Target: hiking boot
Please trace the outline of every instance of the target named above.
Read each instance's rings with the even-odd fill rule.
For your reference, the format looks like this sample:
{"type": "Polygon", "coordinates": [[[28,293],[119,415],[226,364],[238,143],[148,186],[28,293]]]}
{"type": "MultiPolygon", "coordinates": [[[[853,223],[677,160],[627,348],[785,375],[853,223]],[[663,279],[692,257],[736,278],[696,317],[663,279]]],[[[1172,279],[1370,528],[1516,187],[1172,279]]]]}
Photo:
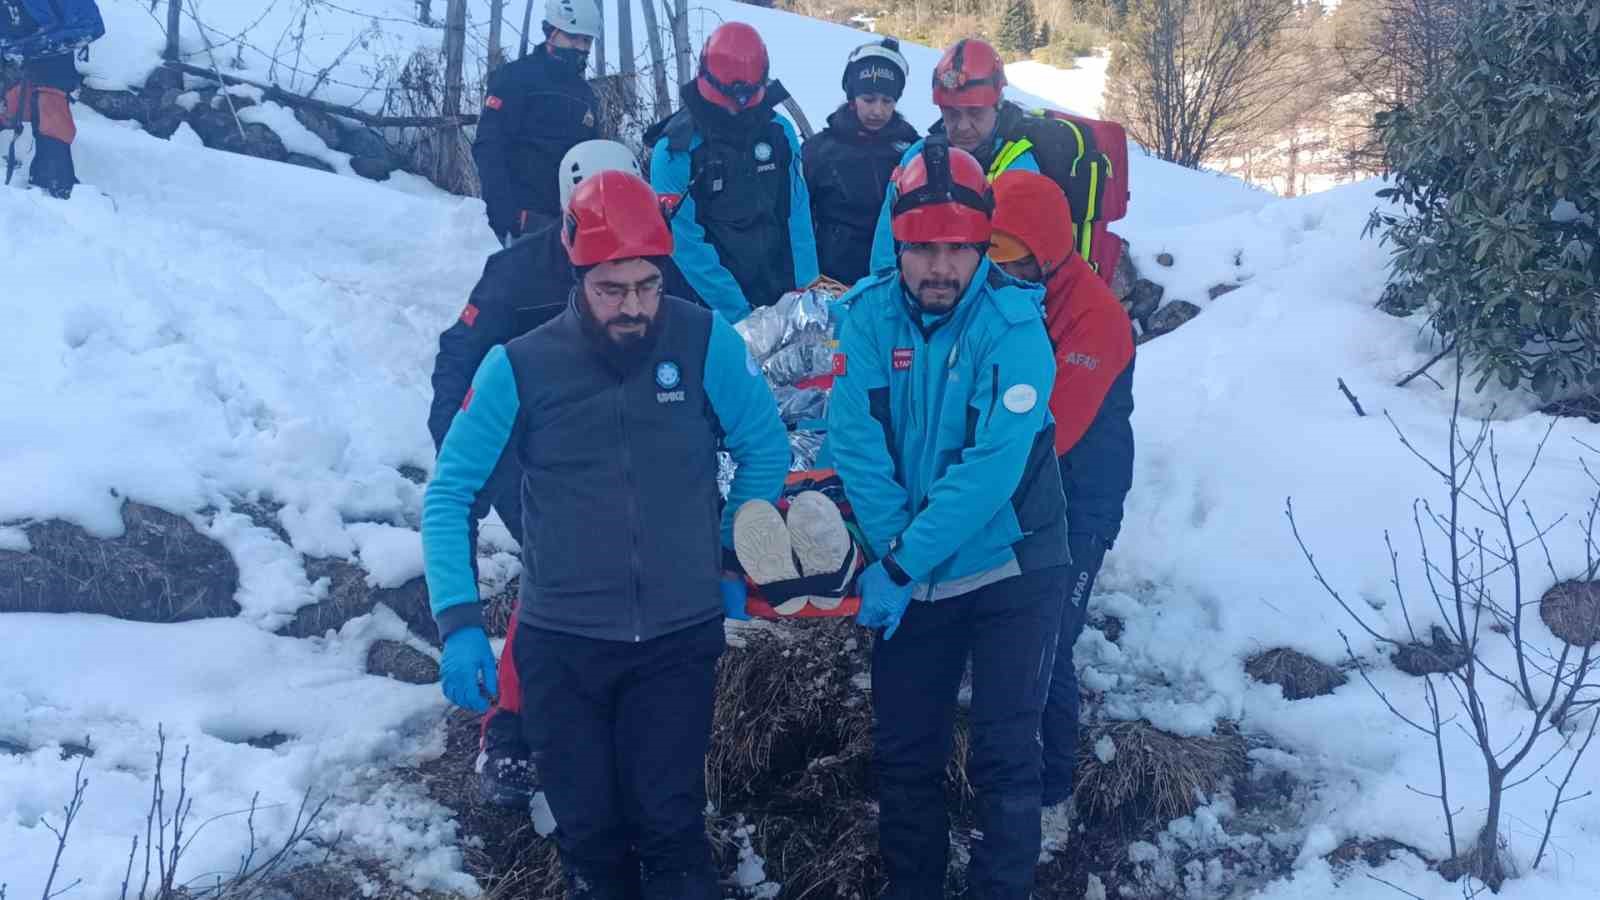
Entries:
{"type": "Polygon", "coordinates": [[[538,789],[537,772],[520,734],[520,723],[516,715],[496,711],[486,725],[476,766],[481,803],[515,811],[527,809],[531,799],[538,789]]]}
{"type": "MultiPolygon", "coordinates": [[[[852,549],[851,538],[836,504],[821,492],[805,491],[794,496],[790,502],[787,521],[794,553],[803,576],[831,574],[843,567],[852,549]]],[[[843,595],[836,597],[810,596],[803,598],[821,610],[834,610],[843,602],[843,595]]]]}
{"type": "MultiPolygon", "coordinates": [[[[742,505],[736,513],[734,523],[734,548],[740,564],[752,581],[759,585],[800,578],[795,562],[790,530],[782,515],[772,504],[762,500],[751,500],[742,505]]],[[[806,598],[798,597],[773,607],[779,615],[790,615],[804,609],[806,598]]]]}

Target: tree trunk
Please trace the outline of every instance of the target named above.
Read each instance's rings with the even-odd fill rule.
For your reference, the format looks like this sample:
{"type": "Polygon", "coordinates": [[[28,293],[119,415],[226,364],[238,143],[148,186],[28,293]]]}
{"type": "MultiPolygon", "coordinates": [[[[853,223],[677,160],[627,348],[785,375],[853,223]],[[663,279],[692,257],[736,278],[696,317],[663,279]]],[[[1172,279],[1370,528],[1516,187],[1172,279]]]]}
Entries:
{"type": "Polygon", "coordinates": [[[636,73],[636,62],[634,50],[634,42],[632,8],[631,0],[618,0],[617,6],[618,24],[618,45],[617,49],[619,70],[625,79],[631,79],[636,73]]]}
{"type": "Polygon", "coordinates": [[[602,78],[606,75],[607,67],[605,32],[605,4],[602,0],[597,3],[600,16],[600,34],[595,38],[592,51],[595,69],[595,78],[602,78]]]}
{"type": "Polygon", "coordinates": [[[501,44],[501,35],[505,0],[490,0],[490,17],[486,66],[488,72],[492,73],[505,60],[501,44]]]}
{"type": "Polygon", "coordinates": [[[519,49],[519,59],[524,57],[528,54],[530,33],[532,25],[532,13],[534,0],[527,0],[522,21],[522,30],[519,49]]]}
{"type": "Polygon", "coordinates": [[[692,49],[689,42],[689,32],[687,18],[688,11],[687,0],[674,0],[673,26],[678,84],[686,84],[691,78],[691,57],[692,49]]]}
{"type": "Polygon", "coordinates": [[[418,23],[430,27],[433,23],[431,9],[431,4],[432,0],[417,0],[418,14],[418,23]]]}
{"type": "MultiPolygon", "coordinates": [[[[463,74],[466,26],[466,0],[449,0],[446,21],[444,52],[446,59],[445,85],[442,114],[446,116],[459,115],[463,91],[463,74]]],[[[450,190],[462,181],[459,174],[469,165],[469,161],[463,158],[465,143],[459,126],[447,126],[439,130],[439,151],[436,157],[437,169],[434,181],[450,190]]]]}
{"type": "Polygon", "coordinates": [[[654,114],[657,121],[664,118],[671,113],[671,95],[667,77],[666,64],[657,11],[655,6],[656,0],[643,0],[642,8],[650,53],[654,95],[654,114]]]}
{"type": "Polygon", "coordinates": [[[1497,893],[1503,879],[1499,859],[1499,826],[1504,788],[1504,773],[1492,766],[1488,780],[1489,792],[1488,810],[1483,828],[1478,837],[1477,846],[1476,875],[1497,893]]]}
{"type": "Polygon", "coordinates": [[[168,7],[166,45],[163,56],[166,61],[178,61],[180,57],[180,51],[179,42],[181,26],[181,13],[183,0],[169,0],[168,7]]]}

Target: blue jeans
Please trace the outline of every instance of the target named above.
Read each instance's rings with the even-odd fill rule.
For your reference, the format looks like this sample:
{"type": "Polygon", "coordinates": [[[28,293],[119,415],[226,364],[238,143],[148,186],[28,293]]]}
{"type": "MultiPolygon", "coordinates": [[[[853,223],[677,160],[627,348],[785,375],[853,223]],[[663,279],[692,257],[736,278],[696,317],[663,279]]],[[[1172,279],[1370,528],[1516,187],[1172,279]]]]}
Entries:
{"type": "Polygon", "coordinates": [[[880,849],[889,883],[885,900],[925,900],[942,897],[949,850],[943,774],[952,749],[959,685],[969,655],[972,663],[971,746],[968,773],[977,794],[977,825],[984,837],[972,848],[969,881],[974,900],[1027,900],[1033,885],[1041,839],[1038,729],[1052,667],[1067,569],[1059,567],[1026,572],[964,595],[928,602],[912,601],[893,640],[876,640],[873,647],[874,763],[880,806],[880,849]]]}
{"type": "Polygon", "coordinates": [[[1042,724],[1043,761],[1043,806],[1055,805],[1067,799],[1072,793],[1080,709],[1079,685],[1074,666],[1073,647],[1086,622],[1088,602],[1107,549],[1105,542],[1093,534],[1071,533],[1068,540],[1073,562],[1067,569],[1066,601],[1063,606],[1053,672],[1042,724]]]}

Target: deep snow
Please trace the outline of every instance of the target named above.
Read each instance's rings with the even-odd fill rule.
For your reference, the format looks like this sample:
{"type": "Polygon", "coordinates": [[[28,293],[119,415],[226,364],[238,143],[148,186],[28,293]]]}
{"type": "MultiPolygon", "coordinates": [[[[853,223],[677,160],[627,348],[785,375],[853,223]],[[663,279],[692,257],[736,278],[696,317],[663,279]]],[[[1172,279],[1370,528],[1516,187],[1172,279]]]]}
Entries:
{"type": "MultiPolygon", "coordinates": [[[[201,149],[190,132],[165,143],[80,108],[79,167],[88,187],[66,204],[17,190],[0,191],[0,272],[9,273],[0,313],[8,339],[0,370],[0,524],[63,517],[106,536],[120,529],[117,494],[180,512],[228,547],[241,566],[240,619],[152,627],[87,616],[0,616],[0,738],[27,751],[0,755],[0,877],[18,897],[42,887],[53,842],[39,818],[59,816],[76,763],[59,760],[59,744],[93,738],[88,804],[62,863],[83,896],[114,895],[128,841],[141,817],[158,722],[176,746],[190,744],[199,818],[246,808],[254,791],[279,807],[261,824],[276,834],[304,790],[335,796],[330,828],[389,861],[414,886],[467,887],[449,816],[405,786],[383,783],[383,768],[439,752],[439,693],[361,674],[370,641],[404,634],[398,619],[382,613],[310,642],[267,633],[326,587],[307,583],[299,554],[348,556],[386,586],[421,571],[415,523],[421,491],[399,469],[432,465],[425,422],[434,339],[457,312],[493,244],[477,201],[447,197],[411,178],[378,185],[201,149]],[[265,497],[281,504],[290,547],[233,508],[265,497]],[[271,751],[240,743],[275,730],[294,739],[271,751]]],[[[1339,663],[1351,624],[1312,582],[1281,514],[1293,495],[1303,532],[1336,585],[1394,626],[1382,530],[1395,532],[1404,582],[1421,595],[1409,503],[1438,490],[1378,414],[1387,409],[1424,451],[1442,449],[1449,397],[1423,380],[1395,390],[1394,379],[1432,355],[1416,324],[1374,311],[1385,251],[1359,233],[1374,200],[1371,183],[1285,201],[1227,178],[1170,167],[1134,152],[1132,216],[1118,225],[1143,273],[1206,311],[1180,331],[1141,348],[1136,386],[1138,466],[1124,534],[1108,560],[1095,607],[1126,622],[1118,645],[1089,630],[1078,647],[1086,685],[1107,695],[1104,715],[1147,718],[1176,732],[1206,732],[1220,716],[1233,719],[1258,743],[1257,766],[1288,771],[1305,787],[1306,807],[1285,838],[1303,847],[1294,875],[1259,891],[1271,900],[1394,894],[1360,875],[1337,878],[1320,857],[1347,836],[1394,837],[1438,856],[1444,841],[1436,805],[1405,789],[1433,784],[1431,748],[1390,717],[1356,677],[1329,697],[1291,703],[1243,675],[1245,655],[1284,645],[1339,663]],[[1341,376],[1372,414],[1358,419],[1334,385],[1341,376]],[[1243,287],[1210,302],[1205,289],[1224,282],[1243,287]]],[[[818,123],[838,100],[837,66],[865,34],[764,9],[710,0],[701,19],[744,18],[769,36],[776,72],[818,123]]],[[[1558,822],[1557,853],[1540,873],[1509,883],[1502,896],[1527,900],[1600,894],[1600,805],[1571,804],[1558,822]]],[[[1588,490],[1575,437],[1600,446],[1600,427],[1562,420],[1527,496],[1542,520],[1577,511],[1588,490]]],[[[161,42],[141,2],[109,0],[111,32],[88,66],[107,82],[141,80],[161,42]]],[[[1155,869],[1179,846],[1244,844],[1223,797],[1155,842],[1129,849],[1155,869]]],[[[1501,452],[1524,460],[1549,422],[1512,400],[1495,410],[1501,452]]],[[[1526,864],[1549,792],[1536,782],[1510,796],[1511,850],[1526,864]]],[[[1099,98],[1080,75],[1031,72],[1016,80],[1064,107],[1089,110],[1099,98]]],[[[223,819],[195,842],[194,874],[232,862],[246,836],[223,819]]],[[[1460,894],[1408,856],[1375,873],[1429,900],[1460,894]]],[[[1482,806],[1472,755],[1451,742],[1452,781],[1467,832],[1482,806]]],[[[1358,640],[1377,682],[1408,710],[1420,705],[1420,686],[1358,640]]],[[[904,109],[916,125],[934,116],[920,87],[938,52],[907,47],[914,74],[904,109]]],[[[327,19],[306,65],[325,65],[361,26],[327,19]]],[[[383,53],[401,53],[438,33],[384,22],[383,53]]],[[[1574,575],[1583,549],[1570,527],[1551,536],[1559,572],[1574,575]]],[[[258,11],[212,0],[200,12],[237,31],[258,11]]],[[[1589,761],[1570,794],[1600,787],[1600,763],[1589,761]]],[[[483,572],[498,584],[515,570],[503,552],[483,572]]],[[[359,82],[361,54],[351,54],[335,74],[359,82]]],[[[20,546],[21,530],[0,525],[0,546],[20,546]]],[[[369,4],[404,17],[410,0],[369,4]]],[[[1202,875],[1192,896],[1217,896],[1202,875]]]]}

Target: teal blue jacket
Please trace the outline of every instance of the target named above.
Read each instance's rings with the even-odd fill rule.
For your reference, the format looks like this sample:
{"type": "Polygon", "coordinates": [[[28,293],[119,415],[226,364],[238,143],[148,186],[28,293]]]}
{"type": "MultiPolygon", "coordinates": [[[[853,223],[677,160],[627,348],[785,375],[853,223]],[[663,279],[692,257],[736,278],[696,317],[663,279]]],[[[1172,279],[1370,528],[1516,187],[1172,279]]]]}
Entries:
{"type": "MultiPolygon", "coordinates": [[[[895,244],[892,233],[891,222],[892,209],[899,196],[892,180],[888,186],[875,231],[870,258],[871,271],[880,272],[896,265],[895,244]]],[[[1015,170],[1039,172],[1039,166],[1031,149],[1008,161],[1005,171],[1015,170]]],[[[925,140],[918,141],[908,148],[902,157],[900,165],[904,165],[922,150],[925,140]]],[[[997,135],[994,139],[994,148],[986,156],[991,160],[1001,149],[1005,142],[997,135]]],[[[991,181],[998,176],[999,172],[990,171],[988,176],[991,181]]],[[[991,164],[985,159],[980,158],[980,162],[987,167],[991,164]]]]}
{"type": "Polygon", "coordinates": [[[866,277],[842,299],[846,309],[828,414],[828,448],[858,521],[876,558],[893,551],[895,561],[916,582],[931,586],[964,579],[1015,563],[1023,570],[1066,564],[1065,509],[1053,447],[1054,425],[1047,406],[1056,366],[1042,316],[1042,288],[1010,278],[984,259],[954,310],[928,323],[905,291],[897,269],[866,277]]]}

